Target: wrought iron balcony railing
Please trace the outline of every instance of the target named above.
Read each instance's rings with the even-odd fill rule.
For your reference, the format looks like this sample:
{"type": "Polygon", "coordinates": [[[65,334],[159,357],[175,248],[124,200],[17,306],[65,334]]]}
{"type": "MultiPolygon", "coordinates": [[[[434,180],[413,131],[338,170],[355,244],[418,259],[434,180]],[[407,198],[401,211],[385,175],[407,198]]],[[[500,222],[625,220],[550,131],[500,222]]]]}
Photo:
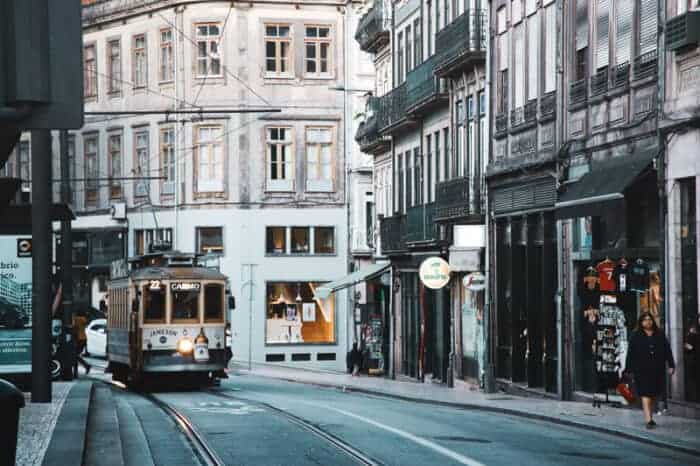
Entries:
{"type": "Polygon", "coordinates": [[[591,98],[606,93],[608,89],[609,72],[607,66],[599,71],[591,77],[591,98]]]}
{"type": "Polygon", "coordinates": [[[438,183],[436,187],[436,210],[435,217],[437,221],[466,217],[469,213],[469,178],[465,177],[461,177],[438,183]]]}
{"type": "Polygon", "coordinates": [[[556,112],[556,91],[554,91],[544,95],[540,98],[540,115],[541,119],[547,119],[555,116],[556,112]]]}
{"type": "Polygon", "coordinates": [[[448,25],[438,32],[436,36],[436,47],[438,58],[436,65],[436,75],[447,75],[475,63],[483,63],[485,59],[486,44],[488,36],[487,31],[488,23],[485,12],[481,10],[467,10],[448,25]]]}
{"type": "Polygon", "coordinates": [[[501,135],[505,134],[508,128],[508,116],[507,112],[503,112],[496,115],[495,120],[495,131],[496,135],[501,135]]]}
{"type": "Polygon", "coordinates": [[[628,84],[630,73],[630,67],[629,62],[625,62],[616,66],[614,69],[614,73],[612,79],[612,84],[613,88],[618,88],[626,86],[628,84]]]}
{"type": "Polygon", "coordinates": [[[518,107],[520,108],[512,109],[510,115],[510,119],[511,127],[516,127],[524,123],[525,122],[524,115],[524,108],[522,107],[518,107]]]}
{"type": "Polygon", "coordinates": [[[381,111],[380,98],[375,97],[371,97],[368,103],[368,110],[369,116],[358,128],[355,138],[359,145],[361,150],[366,153],[373,153],[377,150],[382,148],[389,144],[389,141],[382,136],[379,131],[379,123],[382,118],[381,111]]]}
{"type": "Polygon", "coordinates": [[[407,99],[407,90],[405,82],[380,98],[379,111],[380,118],[379,121],[379,132],[389,132],[394,127],[407,119],[406,109],[407,99]]]}
{"type": "Polygon", "coordinates": [[[384,29],[384,21],[382,7],[381,3],[376,4],[360,19],[355,36],[355,40],[359,43],[361,50],[370,53],[375,53],[384,43],[388,43],[389,37],[389,31],[384,29]]]}
{"type": "Polygon", "coordinates": [[[634,74],[632,79],[637,80],[656,75],[658,60],[658,50],[654,50],[638,56],[634,59],[633,70],[634,74]]]}
{"type": "Polygon", "coordinates": [[[406,227],[406,216],[402,215],[395,215],[395,216],[380,218],[380,235],[382,254],[405,251],[405,238],[404,238],[406,227]]]}
{"type": "Polygon", "coordinates": [[[536,120],[537,112],[537,100],[531,100],[525,105],[523,113],[524,113],[524,123],[530,123],[536,120]]]}
{"type": "Polygon", "coordinates": [[[576,81],[570,84],[569,101],[569,106],[584,103],[587,101],[587,80],[586,78],[576,81]]]}
{"type": "Polygon", "coordinates": [[[405,242],[416,242],[433,241],[437,239],[437,231],[434,219],[435,217],[435,203],[424,204],[408,208],[406,215],[406,221],[405,242]]]}
{"type": "Polygon", "coordinates": [[[408,73],[406,77],[407,97],[406,109],[415,112],[419,111],[434,102],[441,97],[446,98],[446,91],[441,85],[441,80],[434,75],[434,71],[437,55],[433,55],[408,73]]]}

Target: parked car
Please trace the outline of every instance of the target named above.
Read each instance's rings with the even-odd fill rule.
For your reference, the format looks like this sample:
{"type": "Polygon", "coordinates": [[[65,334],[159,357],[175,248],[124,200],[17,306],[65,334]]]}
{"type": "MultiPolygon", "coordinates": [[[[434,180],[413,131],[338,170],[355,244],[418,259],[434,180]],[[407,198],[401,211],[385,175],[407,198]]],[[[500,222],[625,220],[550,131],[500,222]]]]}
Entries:
{"type": "Polygon", "coordinates": [[[90,322],[86,328],[85,333],[86,331],[87,343],[85,353],[88,356],[106,357],[106,319],[95,319],[90,322]]]}

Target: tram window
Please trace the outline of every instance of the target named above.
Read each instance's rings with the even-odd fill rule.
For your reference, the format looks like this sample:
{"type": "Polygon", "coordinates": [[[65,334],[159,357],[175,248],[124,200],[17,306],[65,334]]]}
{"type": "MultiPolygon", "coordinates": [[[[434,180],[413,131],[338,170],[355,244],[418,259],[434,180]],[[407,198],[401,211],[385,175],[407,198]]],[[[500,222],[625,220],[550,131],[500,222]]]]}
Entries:
{"type": "Polygon", "coordinates": [[[143,287],[144,305],[144,313],[145,311],[144,320],[146,322],[165,322],[166,296],[166,288],[162,285],[156,288],[153,288],[149,285],[143,287]]]}
{"type": "Polygon", "coordinates": [[[222,319],[224,302],[224,290],[222,285],[205,285],[204,304],[204,313],[205,321],[209,322],[212,321],[221,321],[222,319]]]}
{"type": "Polygon", "coordinates": [[[198,321],[198,299],[199,295],[198,291],[193,291],[189,290],[187,291],[172,291],[173,311],[172,320],[173,322],[180,321],[198,321]]]}

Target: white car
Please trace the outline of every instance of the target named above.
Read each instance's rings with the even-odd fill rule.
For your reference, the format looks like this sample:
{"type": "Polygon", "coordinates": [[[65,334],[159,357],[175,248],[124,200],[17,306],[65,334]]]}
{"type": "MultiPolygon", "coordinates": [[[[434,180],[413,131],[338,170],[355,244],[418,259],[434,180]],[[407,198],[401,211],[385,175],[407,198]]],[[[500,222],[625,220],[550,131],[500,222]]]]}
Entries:
{"type": "Polygon", "coordinates": [[[87,343],[85,353],[88,356],[106,357],[106,319],[95,319],[90,322],[86,328],[85,332],[86,332],[87,343]]]}

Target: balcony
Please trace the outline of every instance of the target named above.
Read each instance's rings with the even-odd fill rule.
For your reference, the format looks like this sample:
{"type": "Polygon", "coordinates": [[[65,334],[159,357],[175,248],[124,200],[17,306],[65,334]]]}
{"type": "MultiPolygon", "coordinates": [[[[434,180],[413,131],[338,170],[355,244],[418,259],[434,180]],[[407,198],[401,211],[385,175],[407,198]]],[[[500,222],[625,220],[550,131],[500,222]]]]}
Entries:
{"type": "Polygon", "coordinates": [[[381,249],[383,254],[388,254],[405,251],[405,240],[404,236],[406,228],[406,216],[402,215],[394,215],[396,216],[386,217],[380,219],[380,231],[381,249]]]}
{"type": "Polygon", "coordinates": [[[447,102],[447,94],[446,90],[441,84],[441,79],[434,76],[434,68],[437,56],[438,55],[434,55],[408,73],[406,78],[407,96],[407,111],[413,114],[420,115],[425,113],[435,106],[447,102]]]}
{"type": "Polygon", "coordinates": [[[536,120],[537,114],[537,100],[531,100],[525,105],[524,110],[524,123],[532,123],[536,120]]]}
{"type": "Polygon", "coordinates": [[[436,241],[437,237],[437,228],[434,220],[435,214],[435,203],[431,203],[407,208],[406,220],[405,241],[409,243],[436,241]]]}
{"type": "Polygon", "coordinates": [[[578,104],[585,104],[587,101],[587,80],[586,78],[576,81],[570,84],[569,101],[569,106],[574,106],[578,104]]]}
{"type": "Polygon", "coordinates": [[[656,76],[657,72],[658,54],[658,50],[653,50],[644,54],[637,56],[634,60],[633,66],[634,80],[638,80],[653,76],[656,76]]]}
{"type": "Polygon", "coordinates": [[[628,62],[617,65],[614,69],[613,73],[612,82],[612,88],[622,88],[627,86],[629,81],[630,70],[630,66],[628,62]]]}
{"type": "Polygon", "coordinates": [[[544,95],[540,98],[540,119],[543,121],[547,120],[554,119],[556,115],[556,91],[554,91],[544,95]]]}
{"type": "Polygon", "coordinates": [[[443,78],[457,74],[466,68],[470,70],[474,64],[484,64],[486,56],[487,29],[488,23],[485,13],[480,10],[467,10],[450,24],[438,32],[436,38],[436,48],[438,57],[435,69],[435,74],[443,78]]]}
{"type": "Polygon", "coordinates": [[[381,3],[374,5],[360,20],[356,31],[355,38],[363,51],[369,53],[377,53],[381,48],[389,43],[390,33],[384,26],[384,21],[382,7],[381,3]]]}
{"type": "Polygon", "coordinates": [[[436,189],[436,206],[435,221],[443,221],[467,217],[469,214],[469,180],[466,176],[455,179],[444,181],[437,184],[436,189]]]}
{"type": "Polygon", "coordinates": [[[608,68],[606,67],[601,69],[595,74],[591,78],[591,92],[590,96],[593,97],[601,95],[606,93],[608,89],[608,83],[609,77],[608,68]]]}
{"type": "Polygon", "coordinates": [[[687,11],[686,13],[673,17],[666,22],[665,35],[666,49],[674,51],[682,51],[693,46],[697,46],[700,41],[700,11],[687,11]]]}
{"type": "Polygon", "coordinates": [[[503,136],[507,134],[508,124],[508,116],[507,112],[503,112],[496,115],[495,120],[495,137],[499,137],[503,136]]]}
{"type": "Polygon", "coordinates": [[[387,150],[390,146],[390,141],[380,134],[378,130],[379,124],[381,117],[380,113],[381,109],[380,102],[380,98],[375,97],[371,97],[368,104],[368,109],[370,116],[360,125],[356,134],[355,139],[358,143],[362,152],[377,155],[387,150]]]}
{"type": "Polygon", "coordinates": [[[515,109],[511,110],[510,116],[510,120],[511,128],[517,127],[521,125],[525,122],[524,115],[524,107],[520,107],[515,109]]]}
{"type": "Polygon", "coordinates": [[[405,82],[380,98],[379,111],[379,117],[378,128],[380,133],[385,134],[390,134],[403,128],[414,123],[407,115],[407,87],[405,82]]]}

